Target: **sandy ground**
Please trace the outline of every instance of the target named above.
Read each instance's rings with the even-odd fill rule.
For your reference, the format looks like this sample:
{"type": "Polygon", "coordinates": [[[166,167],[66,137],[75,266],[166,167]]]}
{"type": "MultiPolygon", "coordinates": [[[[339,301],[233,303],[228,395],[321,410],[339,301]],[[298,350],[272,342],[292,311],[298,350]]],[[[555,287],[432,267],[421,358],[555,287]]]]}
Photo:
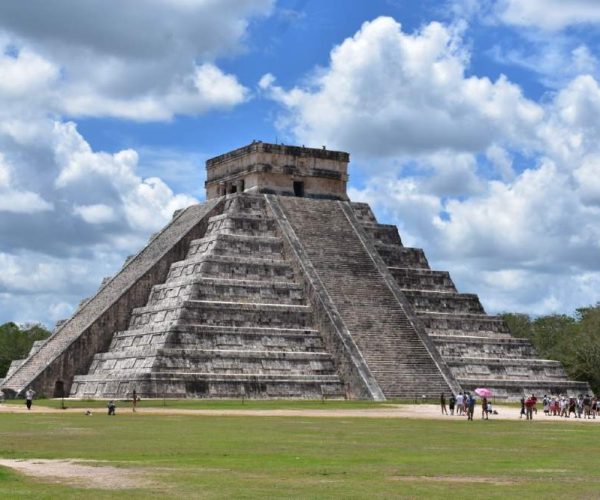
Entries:
{"type": "MultiPolygon", "coordinates": [[[[258,416],[281,417],[313,417],[336,418],[352,417],[373,418],[402,418],[437,419],[458,421],[467,417],[456,415],[452,416],[442,415],[438,405],[430,404],[407,404],[397,405],[391,404],[368,409],[326,409],[326,402],[323,409],[267,409],[263,410],[251,409],[194,409],[160,408],[138,408],[136,414],[143,415],[187,415],[210,416],[258,416]]],[[[71,408],[64,410],[33,405],[31,412],[27,410],[25,406],[2,404],[0,408],[0,413],[76,413],[83,414],[86,410],[79,408],[71,408]]],[[[493,407],[499,414],[489,416],[489,420],[519,420],[519,408],[497,405],[493,407]]],[[[572,418],[568,419],[556,417],[545,416],[539,409],[537,415],[534,415],[534,421],[549,422],[584,422],[589,424],[596,423],[600,424],[600,417],[596,419],[580,419],[572,418]]],[[[123,414],[132,414],[131,407],[119,408],[117,405],[117,416],[123,414]]],[[[106,410],[90,408],[94,416],[106,416],[106,410]]],[[[481,419],[481,407],[477,406],[474,414],[475,419],[481,419]]]]}
{"type": "Polygon", "coordinates": [[[80,460],[19,459],[0,459],[0,466],[8,467],[25,475],[35,477],[47,481],[62,484],[66,483],[78,487],[113,490],[118,489],[137,488],[141,486],[148,486],[147,475],[141,472],[127,469],[104,465],[90,465],[80,460]]]}

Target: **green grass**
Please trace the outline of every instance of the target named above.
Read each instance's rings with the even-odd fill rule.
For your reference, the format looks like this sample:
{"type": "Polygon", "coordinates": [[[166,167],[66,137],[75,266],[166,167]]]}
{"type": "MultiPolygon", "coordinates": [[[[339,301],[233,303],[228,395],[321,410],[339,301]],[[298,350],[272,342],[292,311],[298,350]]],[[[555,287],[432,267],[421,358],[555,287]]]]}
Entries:
{"type": "Polygon", "coordinates": [[[126,413],[111,418],[98,411],[92,417],[76,414],[0,414],[0,458],[69,458],[108,461],[117,466],[145,470],[150,478],[148,487],[129,491],[106,491],[77,488],[26,478],[0,466],[0,498],[70,498],[150,497],[211,498],[389,498],[394,497],[475,498],[568,498],[597,497],[600,486],[598,474],[600,435],[597,425],[571,422],[431,420],[393,419],[181,416],[156,416],[126,413]]]}

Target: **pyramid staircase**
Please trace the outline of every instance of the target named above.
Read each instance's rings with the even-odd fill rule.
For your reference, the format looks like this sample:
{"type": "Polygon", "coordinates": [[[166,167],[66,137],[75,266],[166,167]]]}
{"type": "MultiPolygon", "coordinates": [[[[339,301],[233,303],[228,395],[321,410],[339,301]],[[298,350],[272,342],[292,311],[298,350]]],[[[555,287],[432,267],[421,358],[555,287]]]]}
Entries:
{"type": "Polygon", "coordinates": [[[351,210],[349,202],[288,197],[272,197],[269,202],[280,207],[285,218],[290,223],[290,230],[297,237],[306,259],[316,272],[321,286],[325,289],[333,309],[337,311],[344,326],[350,333],[377,384],[386,398],[438,397],[441,392],[448,393],[451,389],[450,382],[433,358],[434,354],[415,329],[402,303],[386,281],[385,276],[388,270],[378,268],[345,211],[351,210]]]}
{"type": "Polygon", "coordinates": [[[500,317],[487,315],[476,294],[459,294],[448,272],[431,270],[422,249],[404,247],[395,226],[378,224],[369,206],[363,203],[352,203],[353,210],[363,228],[370,236],[374,245],[422,324],[458,383],[466,390],[472,391],[477,387],[487,387],[492,389],[496,397],[518,399],[523,393],[574,394],[590,392],[588,384],[569,380],[560,362],[540,359],[529,340],[512,337],[507,325],[500,317]]]}
{"type": "Polygon", "coordinates": [[[268,214],[264,196],[228,195],[223,213],[210,218],[205,236],[191,242],[185,259],[172,264],[165,282],[153,286],[146,305],[133,310],[128,329],[116,332],[107,351],[94,355],[88,374],[75,376],[71,390],[71,397],[88,398],[113,398],[130,396],[134,388],[141,397],[209,397],[299,398],[344,397],[344,388],[337,374],[332,357],[325,350],[323,340],[314,326],[313,311],[307,300],[299,277],[286,256],[276,221],[268,214]]]}

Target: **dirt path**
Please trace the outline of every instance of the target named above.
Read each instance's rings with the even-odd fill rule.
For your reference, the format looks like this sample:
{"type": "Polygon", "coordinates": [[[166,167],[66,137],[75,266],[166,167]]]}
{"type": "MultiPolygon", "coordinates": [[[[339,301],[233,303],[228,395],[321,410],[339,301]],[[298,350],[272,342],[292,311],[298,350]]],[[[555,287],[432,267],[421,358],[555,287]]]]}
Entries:
{"type": "Polygon", "coordinates": [[[126,489],[144,487],[148,486],[147,474],[138,471],[99,464],[95,465],[89,465],[80,460],[18,459],[0,459],[0,466],[8,467],[25,475],[41,479],[45,481],[62,484],[66,483],[78,487],[113,490],[118,489],[126,489]]]}
{"type": "MultiPolygon", "coordinates": [[[[439,406],[432,404],[402,404],[396,405],[390,404],[376,408],[366,409],[264,409],[202,409],[152,408],[138,408],[136,415],[187,415],[210,416],[242,416],[295,417],[352,418],[356,417],[369,418],[408,418],[450,420],[457,421],[466,419],[466,416],[451,416],[441,415],[439,406]]],[[[10,405],[0,405],[0,413],[75,413],[83,414],[86,410],[82,408],[71,408],[64,410],[39,406],[34,406],[30,412],[24,406],[10,405]]],[[[499,414],[488,417],[492,420],[519,420],[519,409],[514,407],[499,405],[495,405],[495,409],[499,414]]],[[[541,410],[534,417],[534,421],[551,422],[573,422],[600,423],[600,418],[587,420],[583,419],[550,417],[545,416],[541,410]]],[[[117,415],[132,414],[131,407],[117,408],[117,415]]],[[[104,415],[106,410],[99,408],[91,408],[92,416],[104,415]]],[[[475,413],[475,419],[481,419],[481,408],[477,407],[475,413]]]]}

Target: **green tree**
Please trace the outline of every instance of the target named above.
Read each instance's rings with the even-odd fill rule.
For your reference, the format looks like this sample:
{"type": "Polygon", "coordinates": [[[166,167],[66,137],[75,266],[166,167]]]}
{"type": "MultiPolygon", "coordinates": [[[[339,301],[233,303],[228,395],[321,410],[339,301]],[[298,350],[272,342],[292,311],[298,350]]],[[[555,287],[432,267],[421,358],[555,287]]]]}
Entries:
{"type": "Polygon", "coordinates": [[[10,365],[13,360],[25,358],[31,349],[34,341],[47,339],[51,333],[41,325],[28,325],[20,326],[12,322],[8,322],[0,326],[0,378],[4,377],[10,365]]]}

